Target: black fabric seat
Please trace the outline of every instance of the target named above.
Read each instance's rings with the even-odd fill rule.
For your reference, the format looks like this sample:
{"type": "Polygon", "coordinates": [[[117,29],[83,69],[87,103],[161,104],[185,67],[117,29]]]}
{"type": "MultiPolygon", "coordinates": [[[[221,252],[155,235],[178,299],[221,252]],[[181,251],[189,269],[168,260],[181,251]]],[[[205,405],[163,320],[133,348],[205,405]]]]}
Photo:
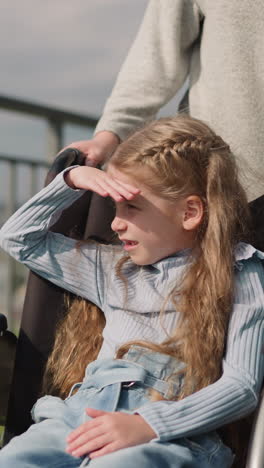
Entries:
{"type": "Polygon", "coordinates": [[[0,383],[0,425],[3,425],[6,417],[7,410],[8,400],[12,378],[13,370],[13,363],[15,355],[16,350],[17,338],[12,332],[8,331],[8,326],[6,317],[2,314],[0,314],[0,383]]]}

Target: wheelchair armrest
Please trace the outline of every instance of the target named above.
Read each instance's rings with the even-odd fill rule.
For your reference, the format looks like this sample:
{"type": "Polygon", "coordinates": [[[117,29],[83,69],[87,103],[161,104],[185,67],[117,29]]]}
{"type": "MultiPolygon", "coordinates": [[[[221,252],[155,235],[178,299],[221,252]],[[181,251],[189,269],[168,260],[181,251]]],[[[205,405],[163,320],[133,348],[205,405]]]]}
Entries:
{"type": "Polygon", "coordinates": [[[264,464],[264,389],[263,389],[255,419],[253,429],[251,435],[249,446],[246,468],[263,468],[264,464]]]}
{"type": "Polygon", "coordinates": [[[9,395],[13,369],[17,340],[16,336],[12,332],[7,330],[8,325],[6,316],[0,313],[0,384],[0,425],[4,425],[6,417],[8,400],[9,395]]]}
{"type": "Polygon", "coordinates": [[[6,316],[4,314],[0,313],[0,338],[3,340],[7,340],[11,345],[16,344],[17,340],[17,338],[15,334],[7,330],[8,326],[8,324],[6,316]]]}
{"type": "Polygon", "coordinates": [[[7,329],[8,328],[7,319],[5,315],[1,313],[0,314],[0,334],[4,333],[7,329]]]}
{"type": "Polygon", "coordinates": [[[74,148],[68,148],[58,154],[52,164],[49,170],[46,180],[45,185],[51,182],[54,178],[54,177],[65,169],[71,166],[76,165],[84,165],[85,157],[80,151],[74,148]]]}

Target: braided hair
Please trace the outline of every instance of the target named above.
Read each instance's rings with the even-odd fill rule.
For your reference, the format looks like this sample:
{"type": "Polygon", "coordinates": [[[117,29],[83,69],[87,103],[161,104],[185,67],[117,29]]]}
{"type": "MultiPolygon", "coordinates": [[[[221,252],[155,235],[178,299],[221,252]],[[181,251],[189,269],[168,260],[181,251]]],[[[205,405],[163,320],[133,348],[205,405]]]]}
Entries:
{"type": "MultiPolygon", "coordinates": [[[[174,118],[162,119],[153,122],[133,135],[121,144],[109,162],[119,170],[134,176],[158,195],[172,201],[191,195],[198,195],[204,204],[204,217],[197,233],[193,253],[193,261],[184,276],[181,285],[175,285],[169,297],[175,305],[175,309],[181,313],[177,327],[166,341],[160,345],[139,342],[149,348],[178,357],[186,363],[185,382],[181,397],[184,397],[194,391],[193,382],[195,378],[195,391],[219,379],[221,372],[221,364],[224,351],[227,328],[232,307],[234,287],[233,279],[234,249],[236,243],[245,239],[247,234],[248,207],[245,193],[239,182],[235,160],[228,145],[204,123],[188,116],[181,115],[174,118]]],[[[127,345],[119,350],[119,358],[127,349],[127,345]]]]}

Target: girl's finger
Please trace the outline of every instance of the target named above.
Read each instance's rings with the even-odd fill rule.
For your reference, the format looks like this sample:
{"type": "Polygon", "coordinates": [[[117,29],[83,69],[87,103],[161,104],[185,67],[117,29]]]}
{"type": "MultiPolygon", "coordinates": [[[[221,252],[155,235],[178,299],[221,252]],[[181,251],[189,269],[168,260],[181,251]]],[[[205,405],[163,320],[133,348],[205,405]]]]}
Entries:
{"type": "Polygon", "coordinates": [[[71,432],[66,438],[66,442],[69,444],[84,433],[87,433],[93,430],[102,423],[97,419],[93,419],[84,423],[71,432]]]}
{"type": "Polygon", "coordinates": [[[91,190],[99,195],[103,197],[105,197],[109,196],[109,191],[99,183],[95,181],[92,181],[89,185],[89,190],[91,190]]]}
{"type": "Polygon", "coordinates": [[[140,189],[139,188],[134,186],[134,185],[129,184],[119,180],[120,179],[111,179],[114,180],[119,184],[125,188],[130,192],[135,193],[135,194],[140,192],[140,189]]]}
{"type": "Polygon", "coordinates": [[[85,442],[77,448],[69,452],[69,450],[65,450],[69,453],[71,453],[71,455],[79,457],[86,454],[90,454],[91,452],[96,451],[103,448],[106,445],[110,443],[109,436],[108,434],[103,434],[103,435],[96,438],[91,441],[85,442]]]}
{"type": "Polygon", "coordinates": [[[103,173],[109,178],[116,182],[127,189],[129,191],[133,193],[139,193],[140,191],[140,189],[134,185],[130,183],[122,181],[116,177],[110,175],[107,171],[103,173]]]}
{"type": "Polygon", "coordinates": [[[72,441],[67,443],[66,451],[68,452],[72,452],[85,444],[86,444],[95,440],[99,437],[103,436],[105,434],[105,430],[103,430],[103,427],[99,427],[101,428],[96,428],[91,431],[85,432],[84,432],[72,441]]]}
{"type": "Polygon", "coordinates": [[[103,447],[98,450],[93,451],[89,453],[89,458],[92,459],[111,453],[117,450],[117,449],[114,445],[114,443],[108,443],[110,444],[105,444],[103,447]]]}
{"type": "Polygon", "coordinates": [[[136,194],[140,192],[140,189],[136,187],[136,186],[129,183],[124,182],[114,177],[113,177],[106,172],[101,170],[100,172],[99,169],[96,175],[102,180],[110,184],[118,190],[120,189],[124,189],[129,192],[136,194]]]}
{"type": "Polygon", "coordinates": [[[137,194],[140,192],[140,189],[135,186],[128,183],[123,182],[118,179],[114,178],[110,176],[106,173],[105,175],[107,176],[107,180],[109,180],[109,183],[113,184],[116,188],[120,190],[124,190],[128,192],[128,193],[137,194]]]}
{"type": "Polygon", "coordinates": [[[115,188],[107,182],[103,181],[99,181],[101,186],[108,194],[112,198],[117,202],[124,201],[125,198],[121,192],[123,192],[123,190],[121,191],[115,188]]]}
{"type": "Polygon", "coordinates": [[[86,410],[85,410],[88,415],[94,418],[101,416],[102,416],[110,414],[110,412],[102,411],[104,410],[99,410],[92,408],[88,408],[90,407],[86,408],[86,410]]]}
{"type": "Polygon", "coordinates": [[[102,186],[106,187],[110,187],[116,191],[118,193],[125,199],[129,199],[129,200],[136,196],[139,192],[139,189],[130,190],[122,185],[117,181],[112,179],[108,180],[107,178],[107,180],[103,180],[102,185],[102,186]]]}

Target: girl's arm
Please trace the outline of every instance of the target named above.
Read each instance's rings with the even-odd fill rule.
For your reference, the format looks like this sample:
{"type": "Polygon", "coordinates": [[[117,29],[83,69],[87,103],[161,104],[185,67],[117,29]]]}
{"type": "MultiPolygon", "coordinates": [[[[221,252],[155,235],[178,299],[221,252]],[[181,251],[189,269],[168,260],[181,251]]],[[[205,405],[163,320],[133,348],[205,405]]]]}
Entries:
{"type": "Polygon", "coordinates": [[[228,423],[244,417],[256,408],[264,376],[264,273],[263,262],[254,257],[240,263],[242,270],[237,273],[236,285],[237,287],[236,298],[229,326],[225,358],[223,362],[223,375],[218,381],[178,402],[166,401],[152,402],[138,409],[136,413],[140,414],[151,427],[157,435],[157,440],[167,440],[178,437],[189,436],[214,430],[228,423]]]}
{"type": "Polygon", "coordinates": [[[0,242],[2,247],[17,260],[26,265],[38,274],[65,289],[90,300],[100,307],[102,307],[104,292],[104,272],[107,268],[108,255],[105,249],[101,249],[96,243],[90,243],[77,248],[76,241],[61,234],[50,232],[49,227],[53,223],[54,215],[58,216],[60,212],[69,206],[83,194],[83,190],[92,190],[103,196],[111,195],[117,201],[126,196],[134,197],[128,188],[114,180],[101,170],[81,166],[67,170],[57,176],[52,183],[42,190],[25,204],[5,223],[0,232],[0,242]],[[65,177],[71,186],[81,190],[76,190],[67,185],[64,179],[65,177]]]}

